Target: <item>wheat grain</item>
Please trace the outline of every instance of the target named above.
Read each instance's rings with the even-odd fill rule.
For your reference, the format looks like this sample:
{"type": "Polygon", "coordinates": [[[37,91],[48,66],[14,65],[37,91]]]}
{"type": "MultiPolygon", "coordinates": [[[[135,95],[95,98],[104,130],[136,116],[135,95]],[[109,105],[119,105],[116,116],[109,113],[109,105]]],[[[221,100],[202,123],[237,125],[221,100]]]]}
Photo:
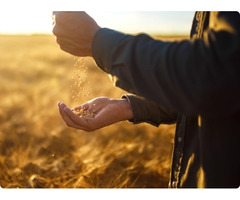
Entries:
{"type": "Polygon", "coordinates": [[[87,97],[89,96],[92,90],[90,87],[90,81],[86,82],[87,69],[86,62],[87,61],[86,58],[80,57],[82,58],[74,58],[75,63],[74,64],[74,70],[72,78],[73,82],[71,86],[72,92],[72,99],[76,102],[80,100],[82,100],[87,101],[87,97]],[[88,89],[84,89],[87,85],[88,89]]]}
{"type": "Polygon", "coordinates": [[[94,113],[89,110],[83,109],[84,108],[78,109],[80,108],[74,108],[76,109],[72,109],[73,113],[80,117],[81,118],[86,118],[84,119],[89,118],[94,118],[95,117],[95,113],[94,113]]]}

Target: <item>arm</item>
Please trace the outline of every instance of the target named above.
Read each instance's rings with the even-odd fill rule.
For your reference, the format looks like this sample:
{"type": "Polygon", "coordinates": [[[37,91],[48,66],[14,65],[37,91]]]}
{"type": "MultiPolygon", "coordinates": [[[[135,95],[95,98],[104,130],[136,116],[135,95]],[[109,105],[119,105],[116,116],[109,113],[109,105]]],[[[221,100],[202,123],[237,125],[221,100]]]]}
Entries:
{"type": "Polygon", "coordinates": [[[157,104],[142,97],[141,97],[134,95],[123,95],[122,98],[127,99],[131,106],[132,111],[133,115],[133,118],[129,121],[135,124],[146,122],[150,124],[155,126],[159,126],[161,124],[171,124],[176,122],[177,118],[177,113],[173,111],[167,110],[161,107],[157,104]]]}
{"type": "Polygon", "coordinates": [[[179,42],[166,42],[154,40],[146,35],[131,36],[107,29],[101,29],[92,18],[83,12],[55,12],[55,19],[53,32],[56,36],[57,41],[62,49],[74,55],[81,56],[93,56],[98,66],[108,73],[113,75],[117,86],[151,100],[160,105],[168,109],[187,114],[195,114],[218,116],[231,114],[240,108],[240,93],[238,92],[240,85],[239,73],[240,53],[240,20],[239,13],[217,13],[210,21],[210,29],[204,30],[203,39],[186,40],[179,42]]]}
{"type": "Polygon", "coordinates": [[[198,114],[216,116],[231,114],[240,108],[240,93],[238,91],[240,87],[240,25],[240,20],[239,13],[227,14],[229,13],[219,13],[213,20],[214,25],[211,29],[205,30],[203,39],[186,40],[179,42],[166,42],[155,40],[146,35],[142,34],[137,36],[126,35],[109,29],[100,29],[95,36],[92,47],[94,59],[100,68],[113,75],[116,85],[126,90],[147,98],[164,107],[171,110],[186,114],[198,114]]]}
{"type": "Polygon", "coordinates": [[[129,95],[124,95],[122,99],[112,99],[105,97],[99,97],[92,100],[82,105],[73,108],[69,108],[63,103],[59,102],[58,104],[60,113],[63,119],[68,126],[78,129],[90,132],[101,128],[121,121],[128,120],[136,124],[136,123],[147,122],[153,125],[157,126],[162,123],[170,124],[175,122],[177,117],[176,113],[167,111],[165,109],[161,109],[158,105],[152,102],[146,100],[140,97],[129,95]],[[91,115],[85,116],[78,114],[80,110],[85,111],[91,115]]]}
{"type": "MultiPolygon", "coordinates": [[[[176,114],[172,112],[169,112],[152,102],[148,101],[143,98],[131,95],[126,95],[121,99],[111,99],[104,97],[94,99],[80,106],[78,106],[72,109],[68,108],[65,104],[61,103],[58,104],[60,113],[62,117],[68,126],[88,131],[92,131],[102,127],[107,126],[122,120],[129,120],[134,123],[147,122],[157,126],[161,123],[174,123],[176,119],[176,114]],[[83,108],[94,113],[94,117],[80,117],[75,114],[74,109],[79,110],[83,108]]],[[[92,55],[90,51],[93,36],[99,28],[95,21],[84,12],[54,12],[54,27],[53,32],[56,36],[56,39],[62,49],[71,54],[79,56],[92,55]],[[91,33],[89,34],[85,34],[86,31],[91,33]]]]}

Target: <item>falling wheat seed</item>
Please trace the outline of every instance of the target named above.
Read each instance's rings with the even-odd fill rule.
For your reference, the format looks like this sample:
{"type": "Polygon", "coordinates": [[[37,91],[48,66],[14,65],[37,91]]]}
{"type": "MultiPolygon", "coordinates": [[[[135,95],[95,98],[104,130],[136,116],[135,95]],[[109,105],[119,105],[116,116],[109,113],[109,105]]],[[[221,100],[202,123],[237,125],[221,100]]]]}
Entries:
{"type": "MultiPolygon", "coordinates": [[[[86,59],[84,58],[74,58],[75,63],[74,64],[74,73],[72,77],[73,83],[71,86],[72,90],[72,97],[73,101],[77,102],[80,100],[87,100],[87,98],[90,94],[92,90],[91,88],[85,90],[84,83],[89,87],[90,83],[90,81],[87,81],[85,80],[87,72],[86,59]]],[[[71,110],[77,115],[82,118],[92,118],[96,115],[94,113],[88,110],[80,109],[75,109],[77,108],[71,110]]]]}

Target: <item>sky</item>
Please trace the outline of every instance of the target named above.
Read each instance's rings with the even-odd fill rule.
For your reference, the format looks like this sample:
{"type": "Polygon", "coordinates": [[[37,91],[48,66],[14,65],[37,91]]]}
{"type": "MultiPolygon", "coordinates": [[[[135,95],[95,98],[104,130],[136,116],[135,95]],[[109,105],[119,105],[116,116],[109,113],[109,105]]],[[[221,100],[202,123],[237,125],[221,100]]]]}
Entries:
{"type": "Polygon", "coordinates": [[[185,0],[178,1],[166,0],[146,0],[144,1],[138,0],[70,0],[64,1],[60,0],[8,0],[0,2],[0,34],[29,34],[44,33],[51,34],[52,28],[52,22],[51,15],[53,10],[76,10],[84,10],[91,16],[92,16],[101,27],[105,27],[129,33],[136,33],[143,32],[151,34],[168,35],[186,35],[190,33],[191,24],[194,14],[194,10],[208,10],[210,7],[204,7],[202,3],[206,0],[201,0],[202,4],[191,4],[185,0]],[[192,8],[185,5],[192,6],[192,8]]]}
{"type": "MultiPolygon", "coordinates": [[[[100,0],[84,0],[86,1],[78,0],[77,1],[69,0],[65,1],[65,4],[61,4],[59,0],[31,0],[8,0],[0,2],[0,34],[27,34],[44,33],[51,34],[52,28],[52,22],[51,15],[53,10],[85,10],[91,16],[92,16],[101,27],[105,27],[129,33],[133,33],[146,32],[152,34],[189,34],[194,11],[182,12],[173,12],[175,11],[168,12],[157,9],[157,10],[146,7],[140,0],[136,1],[126,0],[117,1],[113,0],[112,1],[100,0]]],[[[149,0],[144,3],[152,1],[153,0],[149,0]]],[[[151,5],[156,6],[152,3],[151,5]]]]}
{"type": "Polygon", "coordinates": [[[182,11],[178,12],[174,11],[114,11],[116,12],[110,11],[102,13],[101,11],[97,12],[91,12],[90,10],[89,14],[95,19],[96,19],[100,26],[106,26],[106,27],[118,30],[129,33],[133,33],[146,32],[152,34],[170,35],[168,34],[177,35],[175,34],[185,35],[190,33],[190,30],[194,13],[189,11],[187,12],[182,11]]]}
{"type": "MultiPolygon", "coordinates": [[[[146,32],[152,34],[183,34],[185,35],[189,33],[194,13],[194,12],[183,12],[146,11],[86,11],[92,17],[93,17],[100,26],[118,30],[123,32],[132,33],[146,32]]],[[[0,33],[5,34],[22,34],[45,33],[51,33],[52,27],[51,11],[42,10],[18,10],[13,13],[9,14],[8,10],[4,10],[0,11],[0,19],[5,19],[0,21],[0,33]]]]}

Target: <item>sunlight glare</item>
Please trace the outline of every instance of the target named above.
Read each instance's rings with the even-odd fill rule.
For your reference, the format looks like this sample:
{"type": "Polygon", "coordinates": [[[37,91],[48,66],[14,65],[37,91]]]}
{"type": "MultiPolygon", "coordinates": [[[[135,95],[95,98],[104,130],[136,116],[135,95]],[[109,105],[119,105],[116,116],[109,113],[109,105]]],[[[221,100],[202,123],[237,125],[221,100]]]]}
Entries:
{"type": "Polygon", "coordinates": [[[0,33],[9,33],[18,34],[39,33],[48,33],[51,31],[52,27],[51,15],[51,11],[31,10],[27,10],[21,9],[14,12],[10,12],[7,10],[2,10],[0,13],[0,18],[6,20],[1,20],[0,23],[0,33]]]}
{"type": "Polygon", "coordinates": [[[53,10],[85,10],[97,21],[101,27],[105,27],[129,33],[139,33],[139,32],[167,34],[170,32],[174,35],[177,30],[180,34],[184,34],[188,33],[192,22],[193,12],[165,12],[147,11],[143,9],[142,11],[136,10],[136,6],[131,8],[127,6],[128,10],[107,10],[102,2],[94,3],[93,5],[98,5],[96,9],[92,6],[87,6],[79,2],[79,3],[72,4],[68,1],[68,5],[75,5],[74,9],[70,9],[69,6],[59,7],[59,2],[54,0],[50,2],[46,3],[39,1],[29,1],[25,0],[19,1],[7,0],[0,8],[0,18],[4,20],[0,20],[0,34],[40,34],[44,33],[51,34],[52,30],[52,22],[51,15],[53,10]]]}

